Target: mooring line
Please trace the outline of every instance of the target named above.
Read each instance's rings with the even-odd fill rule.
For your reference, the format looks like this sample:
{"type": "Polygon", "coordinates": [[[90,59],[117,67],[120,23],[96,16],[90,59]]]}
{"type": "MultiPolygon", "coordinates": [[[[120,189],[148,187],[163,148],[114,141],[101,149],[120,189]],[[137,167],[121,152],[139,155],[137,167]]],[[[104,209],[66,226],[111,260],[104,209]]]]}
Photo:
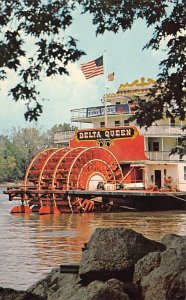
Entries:
{"type": "Polygon", "coordinates": [[[174,198],[178,199],[182,201],[186,202],[186,200],[177,196],[170,194],[168,194],[174,198]]]}

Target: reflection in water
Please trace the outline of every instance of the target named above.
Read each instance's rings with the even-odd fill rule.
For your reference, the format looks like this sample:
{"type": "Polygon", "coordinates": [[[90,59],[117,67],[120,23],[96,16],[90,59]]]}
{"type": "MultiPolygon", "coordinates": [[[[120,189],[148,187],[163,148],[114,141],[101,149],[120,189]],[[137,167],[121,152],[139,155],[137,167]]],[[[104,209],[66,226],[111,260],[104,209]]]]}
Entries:
{"type": "Polygon", "coordinates": [[[44,215],[40,216],[36,214],[14,215],[9,214],[11,203],[8,202],[6,196],[2,195],[0,201],[0,263],[1,267],[0,278],[0,286],[7,287],[12,287],[18,289],[25,289],[35,282],[40,279],[53,268],[66,263],[79,263],[81,255],[81,250],[85,242],[89,240],[91,233],[98,227],[124,227],[131,228],[136,231],[151,239],[160,240],[167,233],[173,233],[181,235],[185,235],[186,229],[185,216],[183,211],[166,212],[114,213],[86,214],[80,214],[44,215]]]}

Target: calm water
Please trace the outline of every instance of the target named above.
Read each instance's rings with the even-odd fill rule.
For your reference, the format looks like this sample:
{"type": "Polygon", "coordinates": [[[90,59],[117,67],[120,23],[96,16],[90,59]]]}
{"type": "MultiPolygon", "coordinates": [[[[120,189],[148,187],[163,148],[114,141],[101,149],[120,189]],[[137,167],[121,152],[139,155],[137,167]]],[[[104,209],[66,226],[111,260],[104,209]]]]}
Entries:
{"type": "Polygon", "coordinates": [[[79,263],[81,255],[81,249],[86,241],[88,241],[92,232],[98,227],[113,227],[118,226],[130,228],[138,232],[151,239],[159,240],[167,233],[173,233],[181,235],[186,234],[186,218],[184,211],[136,213],[113,213],[70,215],[45,215],[41,216],[33,213],[29,215],[10,215],[9,210],[15,203],[9,202],[7,196],[1,192],[6,188],[0,187],[0,286],[24,290],[41,278],[53,268],[65,263],[79,263]]]}

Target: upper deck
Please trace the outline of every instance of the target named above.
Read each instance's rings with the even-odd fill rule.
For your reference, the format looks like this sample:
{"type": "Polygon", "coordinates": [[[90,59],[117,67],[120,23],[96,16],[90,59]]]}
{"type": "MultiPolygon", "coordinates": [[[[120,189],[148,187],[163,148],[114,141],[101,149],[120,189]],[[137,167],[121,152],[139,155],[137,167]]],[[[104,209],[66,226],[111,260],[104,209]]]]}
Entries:
{"type": "MultiPolygon", "coordinates": [[[[99,128],[125,126],[131,125],[138,127],[139,134],[145,136],[145,147],[146,155],[149,157],[150,161],[168,162],[177,162],[185,160],[185,156],[181,157],[178,153],[170,156],[171,149],[176,147],[178,138],[183,135],[183,128],[186,124],[186,122],[178,119],[173,120],[166,118],[157,121],[156,124],[152,124],[149,128],[142,127],[141,129],[135,121],[129,123],[128,118],[134,114],[135,105],[142,101],[146,101],[148,93],[153,87],[155,83],[155,80],[142,77],[140,80],[136,80],[131,83],[120,84],[120,85],[116,92],[105,94],[101,103],[97,106],[73,109],[71,111],[71,123],[81,128],[99,128]]],[[[69,140],[73,138],[74,134],[74,131],[69,131],[67,132],[57,132],[54,139],[56,144],[68,145],[69,140]]]]}
{"type": "MultiPolygon", "coordinates": [[[[153,87],[156,81],[152,79],[145,79],[143,76],[140,81],[136,80],[131,83],[126,83],[120,85],[116,92],[112,93],[108,93],[103,96],[102,105],[98,106],[89,107],[76,109],[71,109],[71,122],[80,124],[84,123],[84,127],[91,124],[93,128],[105,127],[125,126],[129,125],[128,118],[134,114],[135,107],[139,102],[148,100],[147,94],[153,87]]],[[[163,119],[158,121],[147,129],[138,127],[141,134],[147,137],[155,136],[158,137],[173,137],[177,138],[183,134],[182,129],[186,122],[182,121],[178,119],[172,120],[166,117],[163,119]]],[[[137,122],[131,122],[130,125],[138,126],[137,122]]]]}
{"type": "MultiPolygon", "coordinates": [[[[105,106],[99,106],[93,107],[83,108],[71,110],[71,121],[76,122],[88,124],[92,124],[92,127],[98,127],[98,122],[104,121],[105,110],[105,106]],[[96,124],[96,126],[93,125],[96,124]]],[[[184,124],[183,122],[179,122],[172,124],[170,124],[169,120],[165,120],[165,121],[161,123],[156,125],[152,125],[152,126],[146,129],[144,128],[140,128],[140,134],[147,136],[153,136],[151,135],[160,136],[180,136],[183,132],[182,128],[184,124]]],[[[109,126],[114,126],[113,121],[117,120],[121,123],[125,121],[130,116],[133,114],[133,105],[129,104],[117,104],[113,105],[107,105],[107,112],[108,122],[109,126]]],[[[64,133],[60,133],[63,135],[64,137],[64,133]]],[[[125,123],[126,126],[126,121],[125,123]]],[[[99,126],[102,127],[104,126],[99,126]]]]}

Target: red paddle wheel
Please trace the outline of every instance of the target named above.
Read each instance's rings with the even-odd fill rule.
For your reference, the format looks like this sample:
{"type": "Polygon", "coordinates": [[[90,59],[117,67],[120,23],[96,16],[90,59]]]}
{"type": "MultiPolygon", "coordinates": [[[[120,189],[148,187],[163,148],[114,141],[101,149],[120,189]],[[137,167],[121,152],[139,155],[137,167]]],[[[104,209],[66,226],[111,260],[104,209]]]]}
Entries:
{"type": "MultiPolygon", "coordinates": [[[[19,196],[23,203],[25,202],[26,211],[39,211],[40,214],[67,212],[92,212],[96,210],[98,206],[91,197],[82,198],[68,195],[67,191],[72,190],[88,190],[86,191],[96,190],[99,182],[109,183],[114,185],[123,178],[122,171],[118,162],[114,155],[108,149],[101,147],[93,147],[89,148],[81,147],[75,148],[52,148],[46,149],[38,153],[31,161],[26,171],[24,183],[24,188],[19,190],[13,195],[11,200],[14,200],[14,196],[19,196]]],[[[12,212],[23,212],[23,205],[12,208],[12,212]]]]}

